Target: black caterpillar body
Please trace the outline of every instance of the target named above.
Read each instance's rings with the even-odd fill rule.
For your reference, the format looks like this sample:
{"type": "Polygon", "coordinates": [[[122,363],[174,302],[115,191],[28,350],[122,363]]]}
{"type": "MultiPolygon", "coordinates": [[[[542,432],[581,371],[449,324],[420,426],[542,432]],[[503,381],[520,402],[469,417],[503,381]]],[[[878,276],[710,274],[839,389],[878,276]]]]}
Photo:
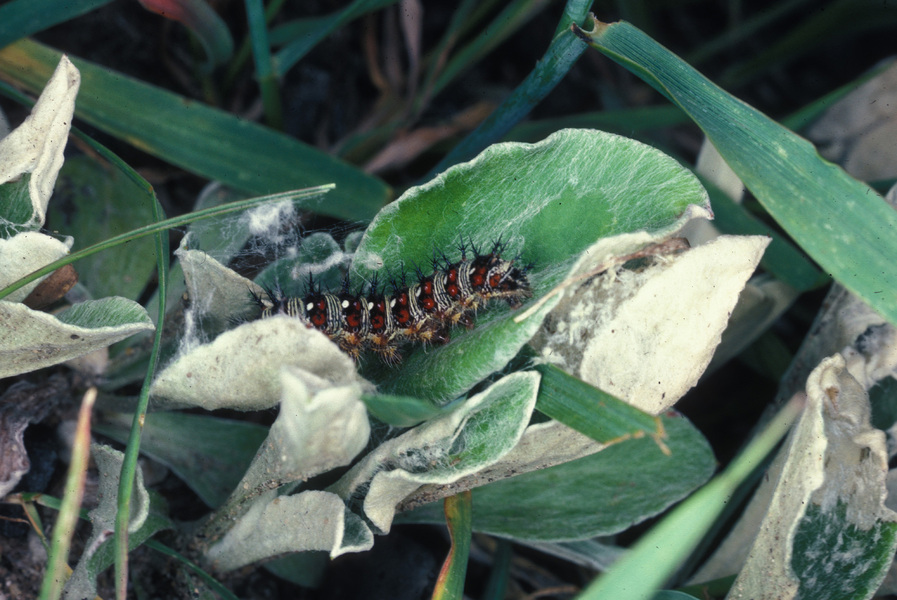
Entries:
{"type": "Polygon", "coordinates": [[[524,299],[533,295],[526,274],[528,268],[516,266],[515,261],[501,259],[503,244],[497,241],[489,253],[482,254],[473,249],[474,258],[468,259],[466,246],[461,244],[461,261],[451,262],[443,256],[442,260],[433,259],[433,273],[426,276],[418,270],[416,283],[407,286],[403,275],[401,282],[394,281],[385,289],[379,290],[375,280],[368,295],[353,295],[345,284],[339,293],[325,293],[310,279],[308,292],[303,297],[287,297],[277,290],[265,289],[266,299],[253,293],[253,299],[262,309],[261,318],[282,314],[297,318],[326,334],[345,352],[357,360],[363,351],[371,350],[389,365],[401,362],[400,346],[412,342],[443,344],[449,341],[452,327],[459,324],[472,329],[476,311],[493,299],[503,299],[513,308],[519,307],[524,299]]]}

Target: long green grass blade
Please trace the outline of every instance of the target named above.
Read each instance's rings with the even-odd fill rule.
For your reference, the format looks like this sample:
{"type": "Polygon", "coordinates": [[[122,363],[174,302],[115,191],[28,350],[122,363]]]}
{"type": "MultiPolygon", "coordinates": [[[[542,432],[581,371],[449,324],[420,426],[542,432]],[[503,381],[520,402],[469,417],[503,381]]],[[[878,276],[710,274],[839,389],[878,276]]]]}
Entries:
{"type": "MultiPolygon", "coordinates": [[[[115,557],[116,593],[119,600],[125,600],[127,593],[127,573],[131,500],[133,494],[142,433],[149,402],[149,390],[159,363],[162,344],[163,326],[158,326],[155,332],[149,363],[135,412],[122,466],[118,492],[118,510],[116,516],[114,533],[116,550],[115,557]]],[[[169,240],[168,229],[163,229],[154,233],[153,237],[157,268],[158,284],[158,312],[157,323],[162,324],[165,318],[169,268],[168,262],[169,240]]],[[[153,213],[153,220],[157,223],[164,221],[165,216],[155,194],[151,192],[149,200],[153,213]]]]}
{"type": "MultiPolygon", "coordinates": [[[[76,108],[76,116],[96,127],[166,161],[202,176],[221,181],[229,186],[254,195],[259,195],[335,182],[339,189],[313,210],[318,213],[351,220],[369,220],[389,198],[391,192],[384,182],[320,151],[278,132],[82,60],[73,59],[83,78],[76,108]]],[[[25,40],[0,50],[0,73],[15,83],[31,91],[42,89],[59,60],[60,53],[36,42],[25,40]]]]}
{"type": "Polygon", "coordinates": [[[277,43],[287,38],[291,40],[275,55],[276,74],[281,77],[310,51],[316,45],[334,31],[360,16],[378,10],[395,3],[398,0],[356,0],[347,7],[329,15],[295,21],[278,27],[271,32],[273,42],[277,43]]]}
{"type": "Polygon", "coordinates": [[[662,426],[659,419],[636,408],[592,386],[552,365],[539,365],[536,370],[542,375],[536,409],[544,414],[602,443],[606,443],[630,437],[653,436],[659,441],[662,436],[662,426]]]}
{"type": "Polygon", "coordinates": [[[57,0],[15,0],[0,6],[0,48],[5,46],[17,40],[74,18],[111,2],[113,0],[72,0],[64,2],[57,0]]]}
{"type": "Polygon", "coordinates": [[[596,22],[593,31],[580,33],[591,45],[638,75],[686,112],[703,130],[726,161],[771,215],[824,270],[893,323],[897,323],[897,302],[893,292],[897,287],[897,212],[868,186],[852,178],[841,169],[822,159],[810,143],[722,90],[642,32],[627,23],[607,24],[596,22]]]}
{"type": "Polygon", "coordinates": [[[778,444],[800,412],[802,406],[799,402],[793,401],[786,405],[770,424],[726,470],[676,508],[639,540],[637,544],[608,571],[602,575],[579,596],[577,600],[603,600],[607,598],[618,600],[642,600],[649,597],[672,576],[705,535],[738,487],[778,444]]]}
{"type": "Polygon", "coordinates": [[[288,192],[233,202],[157,222],[108,239],[62,258],[43,267],[16,281],[5,288],[0,289],[0,300],[31,282],[54,271],[59,268],[85,257],[130,241],[197,221],[247,209],[268,202],[314,196],[325,192],[334,187],[326,185],[302,191],[288,192]]]}
{"type": "Polygon", "coordinates": [[[501,12],[487,25],[481,27],[476,38],[462,48],[450,59],[433,85],[432,94],[435,96],[457,77],[493,50],[538,13],[546,4],[545,0],[513,0],[506,4],[501,12]]]}
{"type": "Polygon", "coordinates": [[[431,172],[427,179],[453,165],[470,159],[490,144],[499,140],[507,133],[545,97],[552,91],[573,65],[585,49],[585,45],[569,30],[564,30],[553,40],[546,53],[527,77],[502,104],[485,121],[450,152],[431,172]]]}
{"type": "Polygon", "coordinates": [[[268,38],[268,30],[263,6],[261,0],[245,0],[246,9],[257,79],[261,89],[263,104],[265,110],[266,122],[275,129],[283,129],[283,114],[278,79],[275,73],[268,38]]]}
{"type": "Polygon", "coordinates": [[[65,494],[60,506],[60,513],[53,531],[53,537],[49,557],[49,561],[41,588],[40,600],[55,600],[60,597],[66,578],[67,560],[71,542],[80,513],[84,491],[90,452],[90,427],[92,410],[97,394],[96,388],[90,388],[84,397],[79,412],[77,426],[66,484],[65,494]]]}

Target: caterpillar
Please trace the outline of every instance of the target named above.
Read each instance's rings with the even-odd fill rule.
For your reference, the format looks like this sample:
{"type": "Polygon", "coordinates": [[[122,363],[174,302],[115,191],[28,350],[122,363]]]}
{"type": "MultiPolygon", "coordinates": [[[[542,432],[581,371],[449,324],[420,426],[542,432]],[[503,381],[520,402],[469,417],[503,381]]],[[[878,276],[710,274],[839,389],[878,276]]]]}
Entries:
{"type": "Polygon", "coordinates": [[[364,351],[372,351],[384,362],[393,366],[401,361],[400,347],[407,343],[444,344],[449,342],[452,327],[459,325],[473,329],[475,312],[493,299],[505,300],[512,308],[518,308],[532,293],[526,274],[530,267],[517,267],[516,260],[505,260],[501,256],[505,244],[500,241],[494,243],[491,252],[481,253],[471,244],[474,256],[468,260],[468,247],[462,243],[460,247],[461,259],[452,263],[443,253],[439,260],[434,253],[432,274],[426,276],[418,269],[416,282],[408,287],[404,273],[399,281],[393,280],[381,289],[375,278],[367,295],[351,293],[347,280],[338,293],[323,292],[310,276],[307,293],[301,297],[286,297],[277,289],[264,288],[266,299],[251,291],[253,302],[261,308],[260,319],[283,314],[302,320],[307,325],[324,333],[357,362],[364,351]]]}

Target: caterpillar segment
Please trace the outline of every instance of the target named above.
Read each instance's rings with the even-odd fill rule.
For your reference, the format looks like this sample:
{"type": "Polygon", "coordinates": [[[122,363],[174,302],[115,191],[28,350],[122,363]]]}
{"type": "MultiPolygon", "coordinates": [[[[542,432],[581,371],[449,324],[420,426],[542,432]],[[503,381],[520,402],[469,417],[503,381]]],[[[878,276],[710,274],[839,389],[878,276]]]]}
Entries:
{"type": "Polygon", "coordinates": [[[400,348],[407,343],[448,344],[453,327],[460,325],[469,329],[474,327],[476,312],[494,299],[504,300],[513,308],[518,308],[532,293],[526,273],[528,269],[516,266],[516,260],[503,260],[500,253],[505,247],[499,242],[494,245],[491,253],[481,254],[474,249],[474,258],[468,259],[466,246],[462,244],[460,261],[451,264],[444,256],[441,263],[434,257],[432,274],[426,275],[418,271],[416,283],[406,286],[405,277],[391,283],[391,293],[378,290],[375,281],[368,295],[350,293],[347,282],[339,293],[325,293],[310,280],[308,293],[301,297],[286,297],[278,290],[265,289],[266,300],[253,293],[254,302],[262,308],[261,319],[280,314],[300,319],[309,326],[322,331],[354,359],[358,360],[363,352],[372,351],[386,364],[393,365],[401,362],[400,348]]]}

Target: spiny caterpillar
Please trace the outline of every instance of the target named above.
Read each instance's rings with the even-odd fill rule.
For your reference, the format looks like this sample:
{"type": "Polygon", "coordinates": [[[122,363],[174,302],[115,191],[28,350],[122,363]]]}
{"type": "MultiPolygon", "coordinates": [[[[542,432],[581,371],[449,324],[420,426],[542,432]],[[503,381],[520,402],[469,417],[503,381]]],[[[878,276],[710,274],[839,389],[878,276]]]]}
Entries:
{"type": "Polygon", "coordinates": [[[418,268],[416,283],[407,287],[404,274],[399,282],[393,281],[381,291],[375,280],[371,282],[369,295],[352,294],[346,281],[339,293],[325,293],[309,278],[308,292],[303,297],[286,297],[278,289],[265,289],[266,300],[252,292],[253,301],[262,309],[261,318],[282,314],[300,319],[308,325],[323,332],[356,361],[365,350],[374,351],[384,362],[394,365],[401,361],[399,346],[411,342],[446,344],[449,340],[452,328],[456,323],[472,329],[476,311],[493,299],[503,299],[513,308],[519,307],[524,299],[533,295],[526,275],[527,267],[518,268],[513,261],[500,258],[505,245],[499,241],[494,244],[491,252],[482,254],[471,244],[474,257],[468,260],[466,244],[460,246],[461,260],[453,263],[441,252],[441,259],[433,258],[433,273],[425,277],[418,268]]]}

